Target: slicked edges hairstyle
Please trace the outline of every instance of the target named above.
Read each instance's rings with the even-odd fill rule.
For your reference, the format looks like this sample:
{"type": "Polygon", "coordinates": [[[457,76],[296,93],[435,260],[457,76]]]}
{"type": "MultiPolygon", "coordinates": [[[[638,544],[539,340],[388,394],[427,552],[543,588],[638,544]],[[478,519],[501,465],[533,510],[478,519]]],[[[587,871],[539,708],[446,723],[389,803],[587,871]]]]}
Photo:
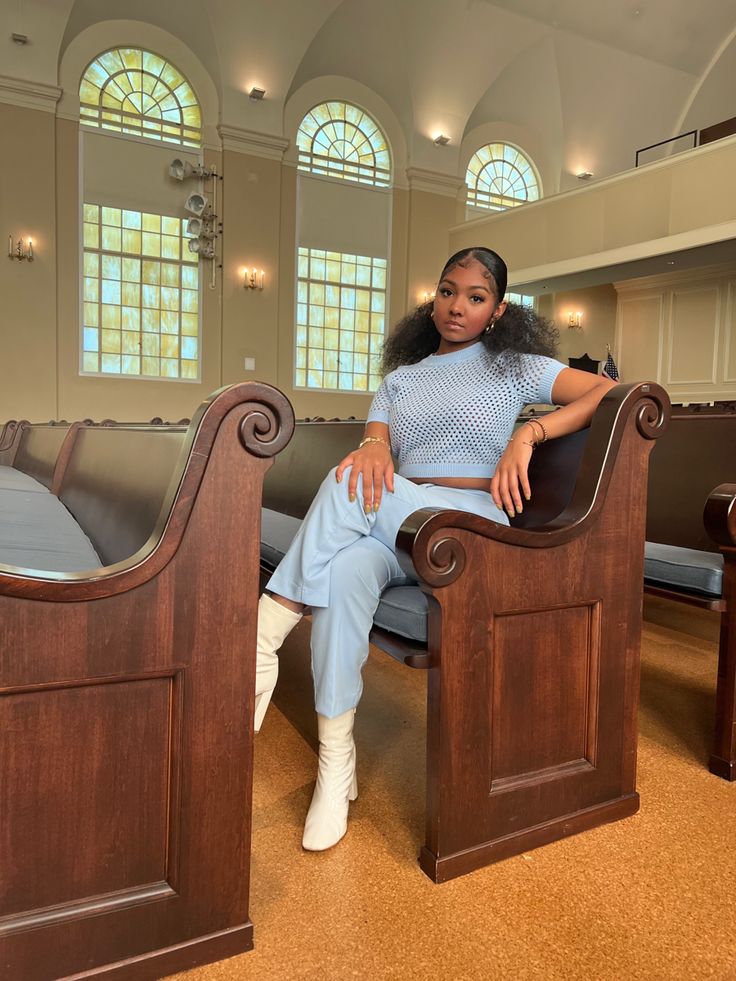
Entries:
{"type": "MultiPolygon", "coordinates": [[[[557,351],[558,331],[551,321],[538,315],[531,308],[508,302],[505,312],[496,322],[492,331],[482,334],[480,340],[489,352],[496,353],[503,351],[534,354],[554,357],[557,351]]],[[[441,338],[431,317],[432,301],[420,305],[402,319],[384,343],[382,355],[381,372],[384,376],[400,366],[417,363],[437,351],[441,338]]],[[[444,266],[440,280],[456,265],[464,265],[475,259],[486,269],[499,303],[504,297],[507,281],[507,270],[504,261],[492,250],[482,247],[475,247],[453,254],[444,266]]]]}

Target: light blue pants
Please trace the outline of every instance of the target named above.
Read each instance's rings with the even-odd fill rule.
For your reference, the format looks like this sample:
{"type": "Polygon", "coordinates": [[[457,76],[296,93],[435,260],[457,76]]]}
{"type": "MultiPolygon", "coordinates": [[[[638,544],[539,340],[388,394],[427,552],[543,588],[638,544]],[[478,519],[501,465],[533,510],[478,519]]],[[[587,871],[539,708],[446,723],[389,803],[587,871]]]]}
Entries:
{"type": "Polygon", "coordinates": [[[361,671],[369,652],[368,638],[382,591],[389,586],[414,582],[404,574],[395,553],[395,539],[401,525],[411,513],[426,506],[468,511],[508,525],[507,515],[496,507],[488,492],[450,488],[429,484],[417,484],[396,474],[394,494],[385,490],[378,513],[364,514],[361,480],[355,503],[348,500],[349,469],[338,484],[334,469],[326,476],[293,542],[268,583],[268,591],[312,607],[311,649],[316,711],[331,719],[357,706],[362,692],[361,671]]]}

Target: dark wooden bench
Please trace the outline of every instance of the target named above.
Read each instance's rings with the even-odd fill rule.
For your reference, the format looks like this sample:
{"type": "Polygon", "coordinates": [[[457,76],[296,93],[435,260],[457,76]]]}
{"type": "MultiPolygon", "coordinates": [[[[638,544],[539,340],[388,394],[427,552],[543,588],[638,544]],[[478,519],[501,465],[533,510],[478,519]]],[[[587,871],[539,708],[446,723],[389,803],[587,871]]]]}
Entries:
{"type": "MultiPolygon", "coordinates": [[[[633,814],[638,808],[635,775],[647,463],[653,439],[665,429],[670,404],[664,389],[651,385],[617,386],[602,400],[589,430],[545,444],[533,455],[533,499],[512,528],[457,511],[421,510],[409,517],[396,539],[402,565],[420,584],[386,590],[377,614],[371,641],[408,665],[428,669],[426,840],[420,854],[421,867],[436,883],[598,824],[633,814]]],[[[303,423],[265,481],[261,560],[264,580],[287,546],[322,477],[356,442],[356,423],[303,423]]]]}
{"type": "Polygon", "coordinates": [[[709,763],[710,772],[730,781],[736,780],[736,587],[736,503],[736,412],[705,408],[701,411],[674,409],[667,433],[658,441],[650,463],[646,532],[645,593],[717,612],[721,621],[716,693],[716,712],[714,746],[709,763]]]}
{"type": "MultiPolygon", "coordinates": [[[[67,573],[0,565],[0,773],[3,851],[0,867],[0,975],[14,981],[47,981],[74,976],[137,979],[159,977],[250,949],[249,893],[254,662],[258,570],[258,526],[263,476],[292,433],[293,415],[286,399],[271,387],[254,383],[225,388],[200,406],[189,428],[157,426],[69,427],[64,445],[69,451],[57,495],[87,535],[99,558],[97,567],[67,573]]],[[[47,478],[30,497],[50,496],[47,478]]]]}

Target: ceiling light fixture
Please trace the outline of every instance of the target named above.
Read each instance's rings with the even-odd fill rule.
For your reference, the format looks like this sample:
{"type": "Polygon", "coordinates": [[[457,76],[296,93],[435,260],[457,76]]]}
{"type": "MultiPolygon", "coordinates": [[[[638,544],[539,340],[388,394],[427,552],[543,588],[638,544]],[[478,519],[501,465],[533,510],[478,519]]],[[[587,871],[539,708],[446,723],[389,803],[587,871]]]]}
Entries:
{"type": "Polygon", "coordinates": [[[433,141],[435,145],[440,146],[447,146],[450,142],[450,138],[441,133],[435,137],[433,141]]]}
{"type": "Polygon", "coordinates": [[[265,97],[266,91],[265,89],[255,86],[251,88],[249,94],[249,98],[255,101],[261,101],[265,97]]]}
{"type": "Polygon", "coordinates": [[[586,181],[591,179],[595,175],[591,172],[587,171],[581,171],[576,174],[576,176],[579,180],[586,181]]]}

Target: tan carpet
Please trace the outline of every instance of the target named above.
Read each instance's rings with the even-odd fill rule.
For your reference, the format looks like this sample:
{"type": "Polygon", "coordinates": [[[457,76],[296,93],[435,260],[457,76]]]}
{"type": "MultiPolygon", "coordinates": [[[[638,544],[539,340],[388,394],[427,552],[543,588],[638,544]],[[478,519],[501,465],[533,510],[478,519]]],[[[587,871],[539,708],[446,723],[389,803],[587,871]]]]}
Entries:
{"type": "Polygon", "coordinates": [[[255,951],[178,976],[189,981],[229,981],[233,979],[562,979],[736,979],[736,787],[709,774],[706,767],[713,715],[717,633],[716,616],[657,600],[648,600],[644,632],[638,787],[642,803],[639,815],[536,850],[440,886],[433,885],[419,870],[415,857],[422,839],[424,778],[424,677],[376,651],[364,672],[366,690],[356,722],[360,798],[352,807],[348,835],[335,849],[323,854],[304,853],[299,842],[315,774],[315,722],[307,708],[311,687],[305,655],[309,627],[302,625],[286,656],[276,706],[270,710],[256,746],[251,914],[255,927],[255,951]]]}

